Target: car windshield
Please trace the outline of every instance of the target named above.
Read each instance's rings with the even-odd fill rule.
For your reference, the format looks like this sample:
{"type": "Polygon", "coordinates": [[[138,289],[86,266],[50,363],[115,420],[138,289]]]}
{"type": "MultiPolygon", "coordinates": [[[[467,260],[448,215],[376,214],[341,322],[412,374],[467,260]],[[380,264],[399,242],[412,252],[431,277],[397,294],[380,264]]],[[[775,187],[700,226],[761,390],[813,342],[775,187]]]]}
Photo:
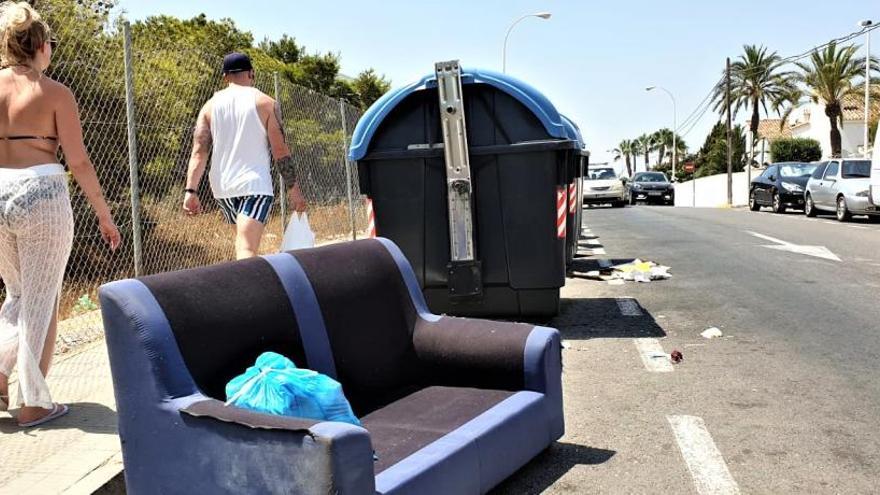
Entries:
{"type": "Polygon", "coordinates": [[[779,175],[782,177],[794,178],[795,177],[810,177],[818,166],[818,164],[798,163],[793,164],[783,164],[779,165],[779,175]]]}
{"type": "Polygon", "coordinates": [[[609,168],[599,168],[597,169],[593,169],[588,171],[587,180],[612,180],[617,178],[617,176],[613,169],[609,168]]]}
{"type": "Polygon", "coordinates": [[[868,160],[856,160],[852,161],[844,161],[842,176],[844,178],[869,178],[871,174],[871,162],[868,160]]]}
{"type": "Polygon", "coordinates": [[[662,173],[657,172],[655,173],[642,173],[635,177],[634,182],[650,182],[654,183],[661,182],[668,182],[667,177],[662,173]]]}

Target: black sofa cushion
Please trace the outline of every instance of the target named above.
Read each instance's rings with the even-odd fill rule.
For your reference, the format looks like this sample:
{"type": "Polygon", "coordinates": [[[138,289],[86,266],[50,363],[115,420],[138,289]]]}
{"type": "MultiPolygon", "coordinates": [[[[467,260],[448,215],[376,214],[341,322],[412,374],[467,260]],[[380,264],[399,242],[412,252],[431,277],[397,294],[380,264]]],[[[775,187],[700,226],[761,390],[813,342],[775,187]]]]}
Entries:
{"type": "Polygon", "coordinates": [[[377,475],[386,469],[431,443],[463,425],[515,393],[510,391],[435,386],[420,390],[369,414],[361,419],[363,426],[370,432],[372,443],[378,458],[375,464],[375,471],[377,475]]]}
{"type": "Polygon", "coordinates": [[[363,416],[417,390],[422,387],[421,369],[413,346],[412,333],[416,319],[415,309],[403,279],[393,258],[379,241],[366,240],[291,252],[303,268],[317,296],[332,350],[338,377],[357,416],[363,416]]]}
{"type": "Polygon", "coordinates": [[[238,262],[226,263],[189,270],[147,276],[139,279],[151,292],[167,317],[185,363],[193,379],[204,395],[224,401],[226,383],[252,365],[261,352],[273,351],[288,357],[299,366],[307,366],[299,329],[288,297],[276,273],[266,261],[259,257],[238,262]]]}

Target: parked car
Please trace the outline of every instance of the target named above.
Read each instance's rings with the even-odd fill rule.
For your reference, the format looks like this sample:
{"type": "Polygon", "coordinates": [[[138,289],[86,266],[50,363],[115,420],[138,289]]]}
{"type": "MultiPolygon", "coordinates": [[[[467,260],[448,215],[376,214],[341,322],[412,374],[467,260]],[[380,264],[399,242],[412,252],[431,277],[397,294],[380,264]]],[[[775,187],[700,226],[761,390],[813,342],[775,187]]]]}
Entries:
{"type": "Polygon", "coordinates": [[[758,176],[752,179],[750,186],[749,199],[749,206],[752,211],[757,211],[763,206],[770,206],[775,213],[784,213],[787,208],[804,209],[804,192],[808,181],[819,164],[815,163],[791,162],[772,163],[758,176]]]}
{"type": "Polygon", "coordinates": [[[640,172],[633,175],[632,181],[627,185],[628,195],[631,204],[635,204],[639,201],[650,202],[656,202],[670,205],[674,204],[674,199],[675,193],[674,186],[663,172],[640,172]]]}
{"type": "Polygon", "coordinates": [[[873,219],[880,219],[880,209],[871,203],[869,196],[869,191],[871,172],[871,161],[866,159],[836,159],[818,164],[807,184],[805,194],[805,215],[812,217],[823,211],[834,211],[839,221],[848,221],[853,214],[869,215],[873,219]]]}
{"type": "Polygon", "coordinates": [[[623,207],[626,203],[626,190],[624,186],[624,182],[611,167],[600,167],[596,168],[590,168],[583,180],[583,204],[598,204],[609,203],[614,207],[623,207]]]}

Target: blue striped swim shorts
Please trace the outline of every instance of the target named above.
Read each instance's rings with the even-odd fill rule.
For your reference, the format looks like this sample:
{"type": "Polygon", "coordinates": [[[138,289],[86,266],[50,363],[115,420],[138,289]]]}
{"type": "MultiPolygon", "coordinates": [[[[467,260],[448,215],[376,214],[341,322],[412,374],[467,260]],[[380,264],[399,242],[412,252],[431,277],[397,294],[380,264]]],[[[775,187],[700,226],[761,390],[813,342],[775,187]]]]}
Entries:
{"type": "Polygon", "coordinates": [[[273,196],[265,195],[251,195],[238,197],[217,199],[221,211],[227,223],[231,224],[235,224],[238,215],[243,215],[265,224],[268,218],[273,202],[273,196]]]}

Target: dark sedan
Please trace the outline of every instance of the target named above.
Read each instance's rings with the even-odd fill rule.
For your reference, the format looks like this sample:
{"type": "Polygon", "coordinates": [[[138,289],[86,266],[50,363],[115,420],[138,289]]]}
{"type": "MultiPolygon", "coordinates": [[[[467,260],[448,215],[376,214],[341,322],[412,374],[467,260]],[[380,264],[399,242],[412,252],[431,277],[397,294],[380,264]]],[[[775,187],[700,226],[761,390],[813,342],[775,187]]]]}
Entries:
{"type": "Polygon", "coordinates": [[[635,204],[640,201],[647,202],[655,202],[670,205],[674,204],[674,197],[675,193],[674,186],[663,172],[639,172],[634,175],[631,182],[627,184],[628,194],[631,204],[635,204]]]}
{"type": "Polygon", "coordinates": [[[763,206],[770,206],[775,213],[784,213],[787,208],[804,209],[804,193],[808,181],[818,164],[814,163],[790,162],[781,162],[769,165],[759,176],[752,179],[750,186],[749,206],[752,211],[757,211],[763,206]]]}

